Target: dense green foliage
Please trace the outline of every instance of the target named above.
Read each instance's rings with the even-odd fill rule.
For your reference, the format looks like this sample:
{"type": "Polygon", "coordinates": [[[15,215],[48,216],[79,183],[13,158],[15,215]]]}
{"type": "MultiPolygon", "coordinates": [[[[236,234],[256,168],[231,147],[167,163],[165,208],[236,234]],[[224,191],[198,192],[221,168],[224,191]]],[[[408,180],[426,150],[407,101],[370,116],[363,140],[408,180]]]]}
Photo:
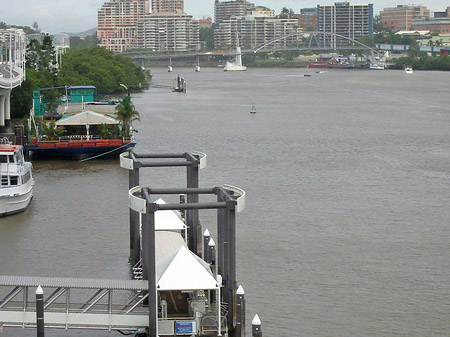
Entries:
{"type": "Polygon", "coordinates": [[[214,48],[214,28],[213,26],[211,27],[204,27],[200,28],[199,33],[199,37],[200,41],[204,43],[204,46],[206,50],[213,50],[214,48]]]}
{"type": "Polygon", "coordinates": [[[63,57],[63,61],[58,74],[57,86],[72,85],[95,85],[99,94],[107,94],[124,91],[120,84],[121,83],[133,88],[138,87],[140,82],[142,85],[147,83],[146,75],[144,71],[133,63],[131,58],[116,54],[99,47],[87,49],[69,49],[63,57]]]}
{"type": "MultiPolygon", "coordinates": [[[[26,79],[22,84],[22,85],[12,90],[11,97],[11,112],[13,117],[20,118],[27,114],[30,110],[32,106],[32,91],[38,88],[45,88],[54,87],[57,79],[57,69],[55,59],[55,53],[50,36],[47,35],[44,39],[42,44],[36,40],[31,40],[27,45],[26,68],[26,79]]],[[[44,94],[44,100],[51,100],[55,99],[57,94],[53,91],[46,91],[44,94]]]]}
{"type": "MultiPolygon", "coordinates": [[[[98,94],[108,94],[125,92],[120,83],[126,84],[130,89],[139,88],[141,83],[145,87],[148,81],[146,72],[134,64],[130,58],[116,54],[99,47],[87,49],[68,49],[64,55],[59,69],[55,67],[54,58],[54,49],[50,38],[45,38],[42,44],[33,39],[27,46],[27,60],[26,79],[21,86],[12,90],[12,97],[11,112],[13,117],[20,118],[27,114],[32,106],[32,91],[41,88],[49,88],[68,85],[96,85],[98,94]]],[[[42,91],[45,101],[52,101],[60,94],[53,90],[42,91]]]]}
{"type": "Polygon", "coordinates": [[[450,70],[450,56],[434,57],[425,55],[420,57],[403,57],[393,60],[395,64],[395,68],[402,69],[407,65],[411,66],[414,70],[450,70]]]}

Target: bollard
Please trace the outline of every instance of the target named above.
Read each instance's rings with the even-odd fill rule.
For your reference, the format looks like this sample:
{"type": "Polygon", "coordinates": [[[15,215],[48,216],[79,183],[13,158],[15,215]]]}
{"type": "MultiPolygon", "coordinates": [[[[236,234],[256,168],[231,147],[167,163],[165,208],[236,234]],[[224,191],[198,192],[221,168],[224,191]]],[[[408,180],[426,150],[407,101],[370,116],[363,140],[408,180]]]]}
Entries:
{"type": "Polygon", "coordinates": [[[206,262],[208,259],[208,244],[211,237],[210,233],[208,229],[205,229],[204,233],[203,234],[203,258],[206,262]]]}
{"type": "Polygon", "coordinates": [[[262,337],[261,320],[260,320],[258,315],[256,314],[253,319],[252,322],[252,337],[262,337]]]}
{"type": "Polygon", "coordinates": [[[243,287],[240,285],[238,288],[236,293],[237,297],[237,312],[236,331],[236,337],[245,337],[245,293],[243,287]]]}
{"type": "Polygon", "coordinates": [[[36,291],[36,321],[37,333],[37,337],[43,337],[45,336],[44,325],[44,295],[43,290],[41,286],[38,286],[37,290],[36,291]]]}
{"type": "Polygon", "coordinates": [[[212,265],[215,265],[216,259],[216,253],[215,242],[212,237],[209,241],[208,244],[208,254],[207,252],[208,261],[206,261],[212,265]]]}

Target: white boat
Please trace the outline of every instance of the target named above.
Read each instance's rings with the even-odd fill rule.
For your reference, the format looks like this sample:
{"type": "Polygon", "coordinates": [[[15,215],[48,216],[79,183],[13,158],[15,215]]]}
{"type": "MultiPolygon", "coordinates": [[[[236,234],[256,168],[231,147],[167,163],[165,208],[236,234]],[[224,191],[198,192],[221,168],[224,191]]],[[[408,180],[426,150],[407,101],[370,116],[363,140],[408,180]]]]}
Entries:
{"type": "Polygon", "coordinates": [[[224,71],[246,71],[247,67],[242,65],[242,58],[241,49],[239,45],[239,39],[237,35],[236,38],[236,42],[237,46],[236,50],[236,54],[234,62],[228,61],[226,61],[226,63],[224,67],[224,71]]]}
{"type": "Polygon", "coordinates": [[[1,175],[0,198],[0,216],[19,212],[25,210],[31,202],[34,183],[32,172],[32,163],[24,161],[23,147],[19,145],[0,144],[0,171],[1,175]]]}
{"type": "Polygon", "coordinates": [[[413,74],[413,68],[409,66],[406,66],[404,69],[405,73],[408,74],[413,74]]]}
{"type": "Polygon", "coordinates": [[[385,70],[386,67],[384,63],[373,63],[371,64],[370,64],[369,68],[373,70],[385,70]]]}
{"type": "Polygon", "coordinates": [[[171,58],[169,58],[169,61],[168,72],[172,72],[173,70],[171,58]]]}
{"type": "Polygon", "coordinates": [[[195,68],[196,73],[197,72],[200,72],[201,68],[200,69],[199,58],[198,56],[197,60],[197,64],[195,68]]]}

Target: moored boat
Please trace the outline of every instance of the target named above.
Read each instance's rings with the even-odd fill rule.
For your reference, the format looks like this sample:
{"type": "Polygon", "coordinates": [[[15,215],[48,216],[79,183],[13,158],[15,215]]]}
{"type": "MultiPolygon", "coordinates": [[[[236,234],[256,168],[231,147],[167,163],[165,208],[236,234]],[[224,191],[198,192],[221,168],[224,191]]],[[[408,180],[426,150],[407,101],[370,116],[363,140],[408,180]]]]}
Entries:
{"type": "Polygon", "coordinates": [[[405,66],[404,70],[406,74],[413,74],[413,68],[410,66],[405,66]]]}
{"type": "Polygon", "coordinates": [[[328,63],[320,62],[312,62],[308,64],[308,68],[328,68],[328,63]]]}
{"type": "Polygon", "coordinates": [[[247,67],[243,65],[242,61],[242,57],[241,48],[239,44],[239,38],[237,34],[236,35],[236,43],[237,47],[236,48],[236,52],[234,62],[232,61],[226,61],[226,63],[224,67],[224,71],[246,71],[247,67]]]}
{"type": "Polygon", "coordinates": [[[385,70],[386,68],[385,64],[383,63],[374,63],[370,64],[369,68],[373,70],[385,70]]]}
{"type": "Polygon", "coordinates": [[[16,213],[25,210],[31,202],[34,183],[32,175],[32,164],[24,161],[23,147],[19,145],[0,144],[0,171],[1,175],[0,198],[0,216],[16,213]]]}

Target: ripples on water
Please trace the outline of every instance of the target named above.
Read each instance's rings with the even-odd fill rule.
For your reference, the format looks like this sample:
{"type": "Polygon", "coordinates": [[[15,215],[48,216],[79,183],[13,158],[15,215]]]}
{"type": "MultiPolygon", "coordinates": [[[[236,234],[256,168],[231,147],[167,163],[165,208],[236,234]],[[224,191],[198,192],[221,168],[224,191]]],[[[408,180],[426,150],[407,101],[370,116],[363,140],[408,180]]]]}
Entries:
{"type": "MultiPolygon", "coordinates": [[[[238,278],[247,293],[247,328],[255,312],[260,315],[265,336],[446,336],[450,330],[450,229],[449,225],[450,135],[449,80],[446,72],[417,72],[408,76],[398,71],[330,71],[321,75],[306,69],[252,69],[244,73],[224,73],[219,69],[202,68],[201,74],[191,69],[174,69],[188,81],[188,94],[177,94],[159,89],[136,95],[134,101],[141,114],[137,152],[179,152],[199,150],[209,154],[208,169],[201,171],[200,183],[206,188],[228,182],[243,188],[248,192],[247,209],[238,215],[238,278]],[[252,104],[256,105],[257,115],[249,114],[252,104]]],[[[24,213],[0,220],[0,274],[117,278],[127,278],[129,274],[127,230],[127,173],[121,170],[116,161],[81,162],[35,162],[36,191],[32,206],[24,213]]],[[[143,172],[142,182],[153,187],[178,187],[184,184],[184,173],[177,169],[151,169],[143,172]]],[[[155,68],[154,83],[171,84],[176,75],[155,68]]],[[[214,228],[214,215],[207,211],[202,222],[205,227],[214,228]]],[[[5,330],[4,336],[34,335],[33,331],[5,330]]],[[[50,336],[79,336],[81,332],[49,332],[50,336]]],[[[107,336],[101,332],[90,336],[107,336]]]]}

